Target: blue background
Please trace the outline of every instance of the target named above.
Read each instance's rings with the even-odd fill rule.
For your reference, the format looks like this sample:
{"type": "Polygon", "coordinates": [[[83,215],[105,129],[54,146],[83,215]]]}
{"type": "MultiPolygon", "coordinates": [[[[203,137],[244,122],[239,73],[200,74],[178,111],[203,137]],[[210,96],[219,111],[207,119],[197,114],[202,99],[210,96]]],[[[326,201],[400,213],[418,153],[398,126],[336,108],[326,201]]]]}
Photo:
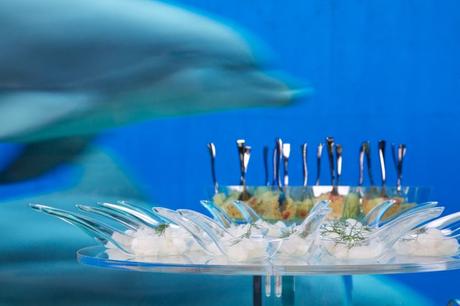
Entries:
{"type": "MultiPolygon", "coordinates": [[[[437,200],[450,212],[460,210],[458,199],[460,105],[460,60],[460,1],[359,1],[266,1],[262,0],[240,1],[187,0],[177,2],[223,17],[253,33],[273,51],[275,67],[311,84],[315,91],[312,97],[284,109],[252,110],[149,122],[139,126],[121,130],[104,141],[116,149],[142,180],[150,182],[146,189],[153,199],[161,203],[197,208],[197,201],[205,194],[202,187],[211,184],[206,146],[207,141],[215,141],[218,150],[217,175],[222,184],[238,184],[238,163],[234,140],[243,137],[254,149],[248,173],[248,184],[263,184],[262,145],[272,144],[275,135],[294,145],[291,166],[292,182],[301,184],[300,154],[298,147],[302,142],[309,142],[310,165],[314,162],[314,147],[328,135],[333,135],[344,147],[344,183],[357,184],[358,148],[361,141],[368,139],[374,142],[374,174],[379,174],[376,154],[376,142],[380,139],[408,145],[404,174],[404,184],[432,187],[432,199],[437,200]],[[138,163],[138,156],[147,156],[142,163],[138,163]]],[[[459,272],[444,272],[396,277],[425,293],[439,304],[445,304],[449,298],[460,296],[458,282],[459,272]]],[[[394,182],[395,177],[390,158],[390,182],[394,182]]],[[[327,172],[323,170],[323,182],[329,182],[327,172]]],[[[324,158],[323,169],[327,169],[324,158]]]]}
{"type": "MultiPolygon", "coordinates": [[[[460,52],[460,5],[458,1],[350,1],[231,1],[219,1],[192,0],[179,2],[224,18],[243,27],[260,39],[273,51],[275,68],[280,69],[299,79],[301,84],[309,84],[316,90],[312,96],[286,108],[250,110],[153,121],[118,130],[100,141],[115,150],[143,182],[148,182],[145,187],[150,196],[158,202],[173,205],[194,205],[204,194],[200,187],[210,184],[209,165],[206,142],[215,141],[218,153],[217,168],[219,182],[223,184],[237,184],[239,176],[235,140],[244,137],[254,149],[248,176],[249,185],[263,183],[262,145],[271,145],[277,135],[293,145],[291,181],[298,184],[301,180],[299,145],[303,142],[309,142],[310,164],[314,162],[314,147],[328,135],[334,136],[344,147],[343,183],[356,184],[358,149],[360,142],[367,139],[373,141],[374,172],[377,177],[376,140],[385,139],[392,143],[406,143],[408,147],[404,172],[404,182],[409,185],[429,186],[433,188],[432,197],[446,205],[449,212],[458,209],[456,190],[457,151],[459,147],[457,132],[459,128],[460,64],[457,57],[460,52]]],[[[391,159],[389,158],[390,183],[395,180],[391,159]]],[[[328,183],[328,172],[324,170],[322,182],[328,183]]]]}
{"type": "MultiPolygon", "coordinates": [[[[184,0],[173,2],[222,18],[231,24],[240,26],[259,39],[273,52],[272,68],[284,71],[297,79],[299,84],[308,84],[314,88],[314,94],[286,108],[258,109],[157,120],[108,131],[97,139],[98,145],[112,152],[141,186],[152,202],[165,206],[199,208],[198,201],[206,196],[206,190],[210,184],[209,159],[206,144],[213,140],[217,147],[217,175],[221,184],[237,184],[239,176],[235,140],[242,137],[253,147],[248,176],[248,184],[263,184],[262,146],[266,144],[272,145],[275,137],[282,137],[284,141],[292,143],[291,180],[293,184],[301,184],[300,144],[308,141],[310,165],[314,162],[314,147],[327,136],[331,135],[344,146],[343,184],[356,184],[358,171],[358,148],[362,140],[373,141],[374,172],[377,177],[376,141],[382,138],[395,143],[406,143],[408,147],[404,172],[404,184],[433,187],[432,198],[446,206],[447,213],[459,210],[458,187],[460,141],[458,136],[460,113],[459,99],[460,93],[460,2],[455,0],[443,1],[365,1],[361,0],[341,1],[330,0],[292,1],[235,0],[231,1],[184,0]]],[[[424,293],[439,305],[445,304],[449,298],[460,297],[460,288],[454,280],[460,277],[459,271],[393,277],[424,293]]],[[[20,193],[31,193],[55,187],[58,181],[61,185],[72,170],[65,166],[38,180],[4,188],[4,197],[20,193]]],[[[396,178],[389,157],[390,172],[389,183],[393,184],[396,178]]],[[[323,171],[322,182],[329,183],[327,171],[323,171]]],[[[11,148],[3,145],[7,160],[11,148]]],[[[323,158],[323,170],[327,169],[323,158]]]]}

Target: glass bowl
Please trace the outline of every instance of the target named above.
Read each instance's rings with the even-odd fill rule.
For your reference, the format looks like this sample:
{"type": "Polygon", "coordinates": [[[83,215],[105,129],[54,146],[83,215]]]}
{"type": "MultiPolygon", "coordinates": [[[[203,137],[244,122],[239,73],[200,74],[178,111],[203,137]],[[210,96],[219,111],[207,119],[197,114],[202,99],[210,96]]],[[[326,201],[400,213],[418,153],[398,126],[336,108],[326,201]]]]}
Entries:
{"type": "Polygon", "coordinates": [[[413,207],[417,204],[428,200],[430,189],[423,187],[404,187],[399,191],[394,187],[387,187],[327,186],[290,186],[281,188],[269,186],[220,186],[216,194],[214,190],[210,195],[212,201],[232,220],[236,222],[244,222],[244,217],[233,202],[239,200],[245,202],[264,220],[270,222],[285,221],[283,222],[301,223],[308,215],[313,206],[319,201],[326,200],[330,202],[331,211],[328,216],[329,219],[350,218],[360,220],[380,204],[389,200],[395,201],[393,206],[384,213],[383,220],[413,207]]]}

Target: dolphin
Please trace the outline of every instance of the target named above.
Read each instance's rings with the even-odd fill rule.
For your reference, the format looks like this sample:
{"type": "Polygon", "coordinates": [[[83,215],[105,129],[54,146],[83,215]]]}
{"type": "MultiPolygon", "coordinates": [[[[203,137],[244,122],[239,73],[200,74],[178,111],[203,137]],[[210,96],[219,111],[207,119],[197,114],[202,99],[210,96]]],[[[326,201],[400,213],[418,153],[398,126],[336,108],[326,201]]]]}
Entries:
{"type": "Polygon", "coordinates": [[[270,105],[282,105],[291,101],[296,92],[280,81],[262,72],[256,54],[244,39],[229,27],[205,17],[161,2],[141,0],[2,0],[0,4],[0,126],[0,140],[27,142],[79,134],[93,133],[102,129],[151,118],[233,108],[270,105]]]}
{"type": "Polygon", "coordinates": [[[306,89],[294,89],[286,83],[265,71],[256,51],[238,31],[205,16],[158,1],[136,0],[1,0],[0,8],[0,141],[26,143],[23,153],[8,167],[0,173],[0,182],[17,181],[35,176],[82,153],[95,134],[105,129],[144,120],[155,118],[246,107],[275,106],[289,104],[296,96],[306,93],[306,89]],[[55,148],[54,154],[36,154],[45,148],[55,148]],[[46,156],[46,160],[37,160],[37,155],[46,156]]]}

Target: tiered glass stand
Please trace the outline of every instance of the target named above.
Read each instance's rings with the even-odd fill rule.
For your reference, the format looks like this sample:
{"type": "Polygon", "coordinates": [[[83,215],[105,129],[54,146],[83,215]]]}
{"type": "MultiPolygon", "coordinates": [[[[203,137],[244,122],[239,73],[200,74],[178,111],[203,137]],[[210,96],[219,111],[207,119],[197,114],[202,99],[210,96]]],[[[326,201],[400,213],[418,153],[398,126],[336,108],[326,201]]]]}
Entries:
{"type": "Polygon", "coordinates": [[[245,263],[229,263],[223,258],[211,258],[190,256],[155,258],[130,258],[110,259],[105,248],[98,246],[82,248],[77,253],[78,260],[81,264],[106,268],[161,273],[181,273],[227,275],[253,275],[253,305],[257,306],[273,304],[288,306],[294,305],[295,277],[303,275],[342,275],[346,291],[346,299],[349,305],[352,300],[352,275],[359,274],[390,274],[424,272],[460,269],[460,257],[443,258],[423,257],[400,258],[396,257],[389,259],[361,264],[307,263],[302,260],[279,260],[245,263]]]}

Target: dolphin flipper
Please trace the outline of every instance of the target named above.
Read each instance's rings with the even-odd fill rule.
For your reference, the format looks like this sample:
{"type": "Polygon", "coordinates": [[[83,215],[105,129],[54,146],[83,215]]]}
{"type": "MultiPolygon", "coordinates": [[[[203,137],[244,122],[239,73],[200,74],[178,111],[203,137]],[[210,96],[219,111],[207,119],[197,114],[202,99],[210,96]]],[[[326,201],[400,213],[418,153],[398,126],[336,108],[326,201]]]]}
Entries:
{"type": "Polygon", "coordinates": [[[21,181],[34,179],[63,164],[70,162],[86,150],[88,143],[95,137],[91,136],[74,136],[29,143],[25,145],[16,159],[0,171],[0,184],[16,183],[21,181]]]}
{"type": "MultiPolygon", "coordinates": [[[[0,137],[6,140],[17,140],[32,132],[36,135],[39,130],[42,134],[58,122],[77,116],[85,114],[92,106],[90,95],[68,92],[14,91],[12,92],[0,92],[0,120],[1,124],[0,137]]],[[[93,139],[93,135],[52,138],[43,137],[43,140],[35,140],[26,144],[15,159],[0,171],[0,184],[14,183],[35,178],[51,170],[64,163],[71,161],[85,150],[89,141],[93,139]]]]}
{"type": "Polygon", "coordinates": [[[0,91],[0,120],[1,124],[0,133],[0,139],[7,140],[15,140],[31,133],[42,130],[48,126],[75,116],[82,116],[92,109],[94,99],[89,95],[77,92],[57,92],[35,91],[0,91]]]}

